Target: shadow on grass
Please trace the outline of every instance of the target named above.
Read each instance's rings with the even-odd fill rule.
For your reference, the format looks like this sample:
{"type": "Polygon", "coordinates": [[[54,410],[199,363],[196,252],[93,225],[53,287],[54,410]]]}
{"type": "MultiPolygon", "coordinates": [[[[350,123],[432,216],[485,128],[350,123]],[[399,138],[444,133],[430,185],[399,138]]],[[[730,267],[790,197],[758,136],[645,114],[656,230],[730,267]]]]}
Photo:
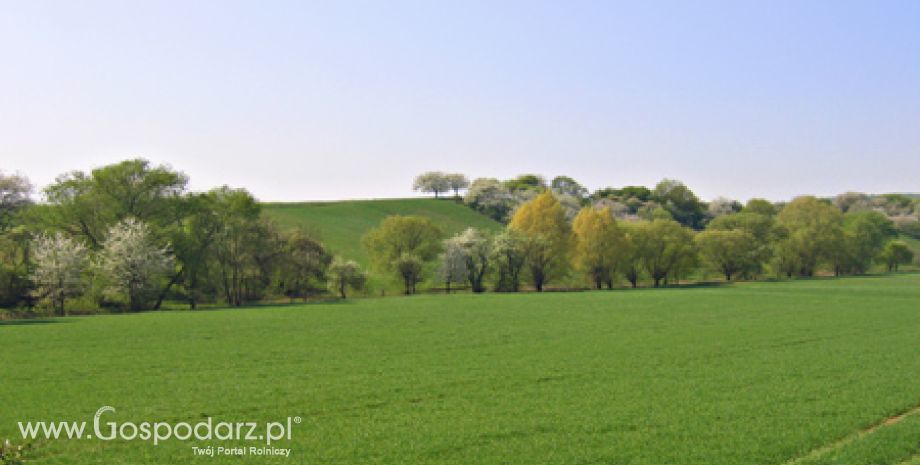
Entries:
{"type": "Polygon", "coordinates": [[[29,318],[25,319],[0,320],[0,327],[9,326],[23,326],[40,324],[44,324],[63,323],[68,321],[62,318],[29,318]]]}
{"type": "Polygon", "coordinates": [[[354,298],[341,299],[339,298],[329,298],[327,299],[313,299],[305,301],[281,302],[257,302],[245,303],[241,306],[223,305],[213,305],[201,306],[195,309],[169,307],[156,310],[147,310],[131,312],[123,312],[109,313],[114,315],[123,314],[127,315],[132,314],[175,312],[182,313],[196,313],[216,311],[220,311],[268,308],[281,308],[298,307],[318,305],[342,305],[354,303],[354,298]]]}

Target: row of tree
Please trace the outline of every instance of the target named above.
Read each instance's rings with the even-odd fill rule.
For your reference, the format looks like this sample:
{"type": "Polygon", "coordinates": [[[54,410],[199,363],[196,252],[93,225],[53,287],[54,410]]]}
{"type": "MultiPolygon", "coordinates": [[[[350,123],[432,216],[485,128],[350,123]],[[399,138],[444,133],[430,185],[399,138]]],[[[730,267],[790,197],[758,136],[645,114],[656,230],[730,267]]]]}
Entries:
{"type": "Polygon", "coordinates": [[[83,298],[81,305],[134,310],[159,309],[165,300],[185,301],[194,309],[199,303],[220,302],[237,305],[273,297],[304,298],[332,289],[343,297],[347,289],[363,287],[366,276],[355,262],[334,258],[321,243],[301,230],[281,231],[262,217],[260,205],[246,190],[223,187],[202,193],[188,192],[186,176],[165,166],[153,166],[144,160],[129,160],[90,171],[64,174],[44,190],[45,203],[31,202],[31,185],[22,176],[0,176],[0,307],[22,307],[30,309],[44,302],[63,315],[68,299],[83,298]]]}
{"type": "MultiPolygon", "coordinates": [[[[572,220],[582,207],[609,208],[616,219],[628,221],[663,219],[672,219],[683,225],[700,231],[718,217],[740,212],[743,208],[742,202],[721,197],[708,202],[701,201],[690,188],[679,181],[664,179],[652,188],[641,186],[628,186],[620,188],[602,188],[592,192],[569,176],[558,176],[547,182],[542,176],[527,174],[505,180],[490,178],[478,178],[469,183],[462,174],[445,175],[439,172],[428,172],[416,178],[416,190],[435,193],[446,192],[449,186],[459,197],[459,190],[466,189],[464,201],[470,207],[503,223],[509,222],[517,208],[544,191],[552,191],[563,208],[567,217],[572,220]],[[462,182],[449,183],[448,177],[462,182]]],[[[870,195],[848,191],[830,200],[842,213],[877,212],[891,219],[899,233],[920,239],[920,197],[901,194],[870,195]]],[[[771,204],[778,211],[785,203],[771,204]]]]}
{"type": "Polygon", "coordinates": [[[437,262],[437,275],[450,290],[452,284],[462,283],[477,293],[486,290],[486,280],[491,279],[495,291],[518,291],[525,278],[539,292],[550,282],[562,282],[576,271],[597,288],[614,286],[620,275],[634,288],[645,277],[656,287],[685,277],[701,269],[718,271],[726,280],[755,278],[768,273],[785,276],[812,276],[823,267],[836,275],[865,273],[878,261],[892,270],[914,258],[906,244],[897,240],[893,222],[877,210],[844,212],[830,201],[802,196],[779,208],[764,200],[754,200],[707,221],[705,230],[697,231],[666,215],[644,219],[619,219],[609,204],[583,206],[571,219],[554,189],[545,189],[515,209],[505,230],[496,234],[470,229],[444,240],[441,230],[427,218],[392,215],[364,237],[364,244],[377,267],[402,279],[406,294],[414,293],[430,262],[437,262]]]}
{"type": "MultiPolygon", "coordinates": [[[[916,218],[918,202],[902,195],[874,196],[847,193],[831,200],[802,197],[783,205],[755,199],[745,205],[722,199],[703,205],[683,183],[665,180],[653,189],[638,187],[599,190],[591,194],[575,180],[561,175],[547,184],[540,176],[526,175],[505,181],[479,179],[470,184],[464,200],[470,206],[507,222],[506,229],[496,234],[471,229],[445,239],[441,230],[425,217],[390,216],[362,239],[376,267],[400,279],[406,293],[414,293],[422,279],[437,274],[446,285],[467,284],[475,293],[486,290],[517,291],[526,282],[539,291],[549,283],[581,285],[571,279],[577,273],[597,287],[613,287],[620,278],[635,286],[644,278],[656,286],[688,276],[702,267],[719,271],[726,279],[751,278],[766,274],[811,276],[823,268],[836,274],[863,273],[879,260],[892,270],[912,259],[910,248],[893,237],[916,218]]],[[[221,302],[232,305],[274,298],[303,298],[331,291],[344,298],[351,289],[362,290],[368,278],[355,262],[333,257],[323,244],[302,230],[281,231],[263,217],[259,203],[246,190],[221,187],[205,192],[189,192],[185,175],[165,166],[153,166],[145,160],[129,160],[85,172],[68,172],[43,190],[44,202],[33,202],[31,185],[23,176],[0,176],[0,307],[31,309],[44,303],[64,314],[68,300],[82,298],[81,306],[136,310],[160,308],[165,301],[183,301],[193,308],[202,303],[221,302]]],[[[440,194],[452,190],[458,198],[467,178],[457,174],[426,173],[417,180],[418,189],[440,194]]]]}

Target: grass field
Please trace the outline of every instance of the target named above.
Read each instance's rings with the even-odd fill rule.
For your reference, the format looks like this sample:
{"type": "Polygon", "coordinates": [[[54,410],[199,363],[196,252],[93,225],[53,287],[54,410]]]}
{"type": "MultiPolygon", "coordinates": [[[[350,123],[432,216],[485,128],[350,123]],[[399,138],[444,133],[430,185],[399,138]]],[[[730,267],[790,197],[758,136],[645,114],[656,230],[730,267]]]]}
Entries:
{"type": "MultiPolygon", "coordinates": [[[[847,465],[917,463],[920,452],[920,414],[877,429],[870,428],[920,405],[920,274],[744,284],[728,286],[628,291],[507,295],[436,295],[351,301],[342,303],[193,312],[167,312],[63,319],[0,325],[0,352],[4,364],[0,384],[0,436],[21,444],[18,420],[90,420],[103,404],[117,408],[116,421],[195,421],[210,415],[217,421],[271,421],[301,415],[291,440],[276,445],[293,448],[295,458],[249,459],[246,463],[370,464],[843,464],[847,465]]],[[[156,446],[142,442],[86,440],[39,441],[29,453],[30,463],[124,464],[229,463],[239,459],[193,457],[190,446],[220,443],[167,441],[156,446]]]]}
{"type": "Polygon", "coordinates": [[[446,234],[451,235],[470,227],[491,231],[501,228],[500,224],[451,199],[388,199],[327,202],[273,203],[263,204],[263,212],[283,227],[302,227],[317,235],[333,252],[358,261],[366,265],[368,261],[367,253],[361,245],[361,238],[370,229],[377,226],[385,217],[396,214],[425,216],[433,220],[446,234]]]}
{"type": "MultiPolygon", "coordinates": [[[[398,293],[402,292],[402,285],[394,276],[386,275],[370,267],[368,255],[361,242],[363,235],[389,215],[415,215],[428,217],[444,231],[445,238],[471,227],[493,232],[503,225],[451,199],[416,198],[412,199],[384,199],[326,202],[276,203],[263,204],[263,212],[283,228],[303,228],[320,239],[334,253],[357,261],[369,271],[369,280],[366,292],[370,295],[378,295],[382,292],[398,293]]],[[[420,283],[420,290],[443,285],[430,279],[434,274],[436,263],[429,263],[426,274],[430,278],[420,283]]]]}

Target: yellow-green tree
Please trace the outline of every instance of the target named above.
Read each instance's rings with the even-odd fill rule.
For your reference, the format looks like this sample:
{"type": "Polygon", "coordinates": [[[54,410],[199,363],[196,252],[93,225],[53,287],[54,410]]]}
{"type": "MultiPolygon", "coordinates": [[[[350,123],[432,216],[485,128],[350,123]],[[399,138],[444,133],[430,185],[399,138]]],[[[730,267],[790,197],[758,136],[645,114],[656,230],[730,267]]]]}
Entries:
{"type": "Polygon", "coordinates": [[[573,248],[573,263],[576,269],[584,273],[599,290],[605,283],[609,290],[613,285],[613,280],[623,249],[624,235],[617,225],[610,210],[606,208],[600,209],[585,207],[578,214],[573,221],[572,228],[574,241],[573,248]]]}
{"type": "Polygon", "coordinates": [[[564,273],[567,262],[566,258],[570,243],[570,230],[563,208],[551,192],[546,191],[520,206],[513,216],[509,224],[510,229],[521,234],[524,239],[523,247],[526,265],[535,289],[540,292],[548,281],[564,273]]]}
{"type": "Polygon", "coordinates": [[[727,230],[709,229],[698,234],[695,239],[701,255],[708,264],[722,273],[726,280],[731,280],[733,276],[753,267],[757,256],[757,244],[753,235],[741,229],[727,230]]]}
{"type": "Polygon", "coordinates": [[[406,295],[415,292],[416,284],[421,281],[424,264],[434,259],[440,253],[442,232],[430,219],[424,217],[393,215],[384,219],[378,227],[369,231],[362,240],[375,266],[386,271],[395,271],[403,281],[406,295]]]}
{"type": "Polygon", "coordinates": [[[905,242],[898,240],[894,240],[887,243],[879,257],[879,260],[886,265],[889,272],[898,270],[899,265],[905,264],[909,264],[913,261],[914,255],[913,251],[909,248],[905,242]]]}
{"type": "Polygon", "coordinates": [[[622,240],[620,247],[618,267],[622,272],[633,288],[637,288],[640,277],[642,273],[642,256],[639,247],[643,235],[648,223],[642,222],[624,222],[619,225],[619,230],[623,233],[622,240]]]}
{"type": "Polygon", "coordinates": [[[696,252],[691,231],[674,220],[663,220],[659,219],[651,222],[644,226],[642,233],[638,237],[638,249],[647,272],[652,279],[655,287],[659,287],[662,281],[678,270],[686,272],[688,267],[692,266],[696,252]]]}
{"type": "MultiPolygon", "coordinates": [[[[752,240],[747,244],[751,247],[748,251],[751,255],[749,261],[740,272],[740,276],[746,278],[754,277],[762,273],[765,265],[773,258],[775,242],[780,239],[772,211],[772,204],[764,200],[753,198],[741,212],[715,218],[707,226],[707,231],[740,231],[750,235],[752,240]]],[[[706,260],[712,263],[712,251],[700,250],[706,260]]],[[[781,264],[782,258],[773,264],[781,264]]]]}
{"type": "Polygon", "coordinates": [[[803,276],[812,276],[821,262],[833,260],[843,242],[843,216],[839,209],[829,203],[810,196],[794,198],[777,216],[777,223],[782,230],[782,238],[777,245],[778,268],[790,276],[796,271],[803,276]]]}

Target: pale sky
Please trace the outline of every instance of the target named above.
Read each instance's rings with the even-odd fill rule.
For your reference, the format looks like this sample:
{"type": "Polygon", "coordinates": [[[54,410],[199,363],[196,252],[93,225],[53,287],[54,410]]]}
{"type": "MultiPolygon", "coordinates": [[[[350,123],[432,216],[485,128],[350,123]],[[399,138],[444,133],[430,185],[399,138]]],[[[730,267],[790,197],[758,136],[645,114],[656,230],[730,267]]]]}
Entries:
{"type": "Polygon", "coordinates": [[[650,185],[665,177],[683,180],[705,200],[721,195],[743,200],[757,195],[778,200],[805,193],[828,195],[850,190],[871,192],[920,191],[920,1],[729,1],[720,2],[436,1],[401,2],[13,1],[0,3],[0,171],[24,173],[41,187],[63,172],[140,156],[187,172],[196,191],[224,184],[248,189],[262,200],[307,200],[409,196],[414,175],[434,169],[501,178],[527,173],[570,175],[592,189],[605,186],[650,185]]]}

